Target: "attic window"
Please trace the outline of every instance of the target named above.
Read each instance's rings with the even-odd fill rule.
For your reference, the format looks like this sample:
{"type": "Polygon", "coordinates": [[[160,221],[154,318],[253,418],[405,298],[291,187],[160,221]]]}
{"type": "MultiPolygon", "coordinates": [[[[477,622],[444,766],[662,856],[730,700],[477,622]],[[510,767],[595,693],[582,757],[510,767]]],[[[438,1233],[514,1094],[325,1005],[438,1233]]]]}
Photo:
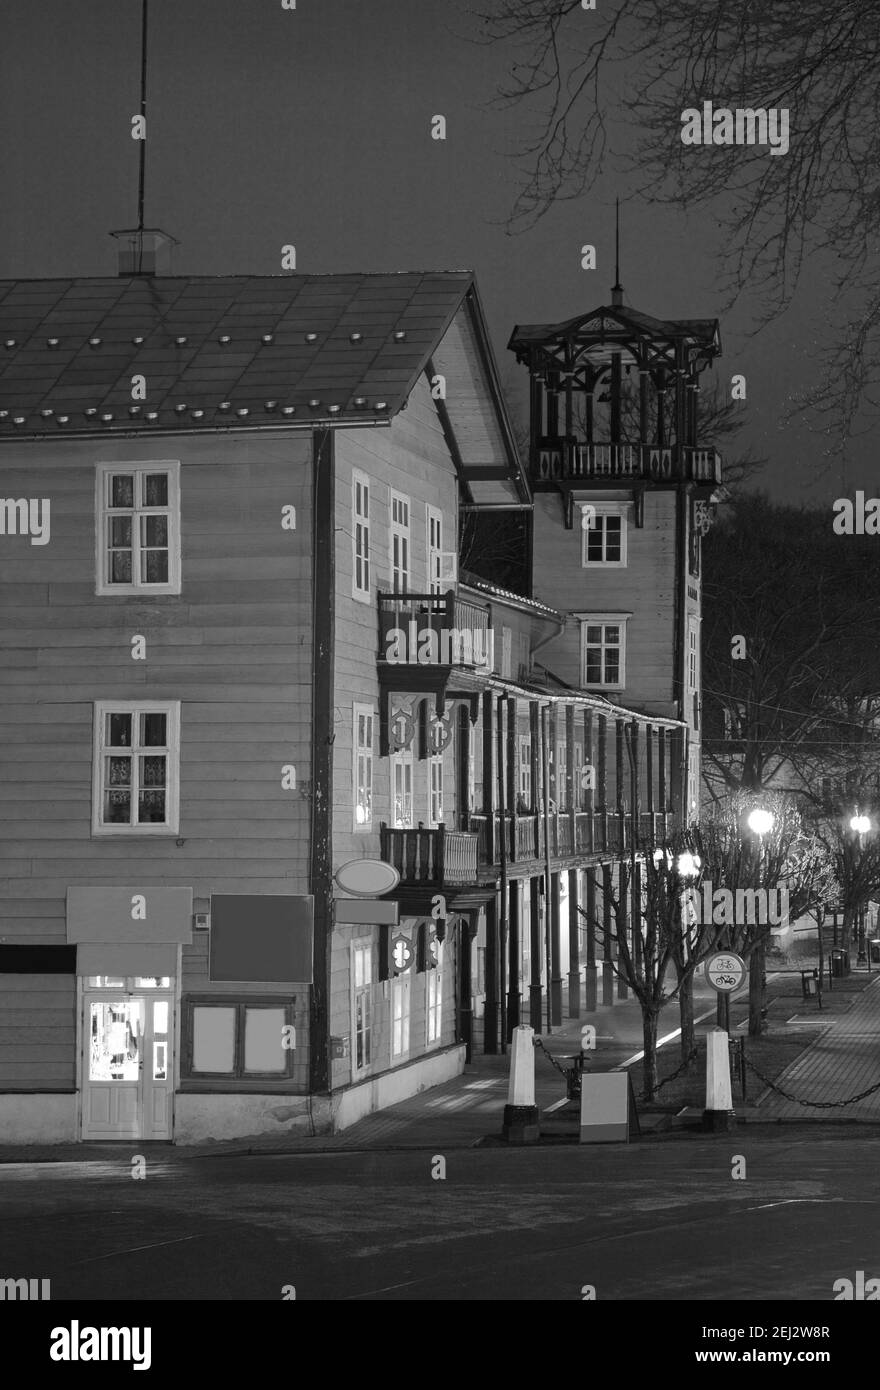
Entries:
{"type": "Polygon", "coordinates": [[[316,409],[320,407],[321,403],[320,398],[311,398],[308,402],[309,407],[312,409],[316,409]]]}
{"type": "Polygon", "coordinates": [[[230,343],[231,339],[230,335],[223,334],[218,339],[219,343],[224,345],[230,343]]]}
{"type": "Polygon", "coordinates": [[[94,417],[97,413],[97,408],[93,407],[85,408],[84,414],[88,417],[94,417]]]}
{"type": "Polygon", "coordinates": [[[59,344],[59,339],[56,337],[51,337],[47,339],[47,345],[51,348],[56,348],[59,344]]]}
{"type": "Polygon", "coordinates": [[[94,336],[89,338],[89,345],[92,347],[96,347],[100,345],[102,340],[99,336],[94,336]]]}
{"type": "Polygon", "coordinates": [[[395,341],[402,341],[406,338],[406,334],[405,330],[396,330],[393,335],[395,341]]]}
{"type": "Polygon", "coordinates": [[[179,346],[187,345],[188,338],[184,335],[180,335],[175,337],[175,344],[179,346]]]}
{"type": "Polygon", "coordinates": [[[317,342],[318,334],[314,332],[306,333],[305,338],[306,342],[311,343],[317,342]]]}
{"type": "Polygon", "coordinates": [[[219,404],[218,409],[222,411],[229,411],[232,407],[232,403],[229,401],[223,401],[219,404]]]}
{"type": "Polygon", "coordinates": [[[132,338],[132,343],[135,345],[139,345],[144,342],[144,338],[142,335],[138,335],[132,338]]]}
{"type": "Polygon", "coordinates": [[[263,335],[261,340],[264,345],[270,345],[274,340],[274,333],[267,333],[263,335]]]}
{"type": "Polygon", "coordinates": [[[16,345],[16,341],[14,338],[10,338],[5,341],[5,348],[12,350],[16,345]]]}
{"type": "Polygon", "coordinates": [[[350,334],[350,341],[353,343],[357,343],[361,341],[363,335],[359,332],[354,332],[350,334]]]}
{"type": "Polygon", "coordinates": [[[296,408],[295,406],[287,405],[282,408],[282,413],[286,415],[291,415],[295,413],[296,408]]]}

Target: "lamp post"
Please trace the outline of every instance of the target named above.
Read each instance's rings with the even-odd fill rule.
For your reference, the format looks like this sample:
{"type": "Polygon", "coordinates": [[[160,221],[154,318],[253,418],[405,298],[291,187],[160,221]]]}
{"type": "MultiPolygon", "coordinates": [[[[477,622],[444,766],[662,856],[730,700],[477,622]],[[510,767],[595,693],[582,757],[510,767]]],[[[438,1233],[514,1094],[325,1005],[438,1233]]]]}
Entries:
{"type": "MultiPolygon", "coordinates": [[[[872,827],[870,818],[859,813],[858,808],[848,824],[853,833],[853,843],[858,845],[858,854],[860,859],[864,849],[864,836],[870,832],[872,827]]],[[[865,914],[864,905],[860,903],[858,909],[858,945],[857,964],[867,963],[867,953],[865,937],[865,914]]]]}
{"type": "MultiPolygon", "coordinates": [[[[763,992],[766,983],[765,962],[766,940],[762,933],[755,944],[749,966],[749,998],[750,1014],[754,1013],[754,1018],[758,1017],[758,1001],[763,998],[763,992]],[[752,960],[755,966],[753,975],[752,960]]],[[[773,813],[761,807],[754,807],[747,816],[747,826],[758,839],[758,851],[755,877],[758,881],[755,886],[760,887],[761,870],[764,853],[765,837],[772,830],[775,823],[775,817],[773,813]]],[[[760,1020],[756,1027],[756,1032],[760,1031],[766,1011],[762,1006],[760,1013],[760,1020]]]]}

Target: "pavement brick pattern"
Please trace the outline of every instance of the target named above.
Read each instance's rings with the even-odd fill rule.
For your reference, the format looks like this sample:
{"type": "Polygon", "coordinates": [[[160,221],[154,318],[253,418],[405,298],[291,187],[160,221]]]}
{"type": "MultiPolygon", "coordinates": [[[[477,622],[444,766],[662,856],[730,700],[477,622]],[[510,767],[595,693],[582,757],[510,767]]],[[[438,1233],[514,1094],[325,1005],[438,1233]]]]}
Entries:
{"type": "MultiPolygon", "coordinates": [[[[816,1040],[777,1078],[776,1085],[795,1096],[815,1102],[841,1101],[880,1082],[880,983],[879,979],[857,996],[847,1014],[830,1020],[816,1040]]],[[[860,1102],[831,1109],[814,1108],[788,1100],[767,1088],[757,1103],[757,1119],[797,1119],[803,1121],[854,1120],[880,1121],[880,1089],[860,1102]]]]}

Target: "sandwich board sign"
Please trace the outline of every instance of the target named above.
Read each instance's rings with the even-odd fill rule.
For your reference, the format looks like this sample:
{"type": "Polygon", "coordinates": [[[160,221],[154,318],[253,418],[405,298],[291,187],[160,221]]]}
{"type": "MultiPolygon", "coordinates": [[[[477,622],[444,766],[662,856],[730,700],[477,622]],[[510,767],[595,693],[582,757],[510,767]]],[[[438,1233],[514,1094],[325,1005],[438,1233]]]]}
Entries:
{"type": "Polygon", "coordinates": [[[640,1130],[631,1078],[627,1071],[609,1072],[583,1072],[581,1078],[580,1143],[604,1142],[628,1142],[631,1137],[638,1137],[640,1130]]]}

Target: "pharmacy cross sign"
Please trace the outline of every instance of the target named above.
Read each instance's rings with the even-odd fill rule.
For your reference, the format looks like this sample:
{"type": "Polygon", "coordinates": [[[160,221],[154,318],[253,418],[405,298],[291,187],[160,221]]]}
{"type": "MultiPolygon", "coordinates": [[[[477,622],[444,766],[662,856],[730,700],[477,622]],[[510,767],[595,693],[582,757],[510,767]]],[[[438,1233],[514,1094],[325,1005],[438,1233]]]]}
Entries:
{"type": "Polygon", "coordinates": [[[706,963],[706,980],[717,992],[727,994],[734,992],[743,984],[747,968],[741,957],[731,951],[719,951],[710,956],[706,963]]]}
{"type": "Polygon", "coordinates": [[[411,942],[405,937],[397,934],[392,940],[391,947],[391,958],[395,969],[399,972],[405,971],[411,964],[414,956],[411,942]]]}

